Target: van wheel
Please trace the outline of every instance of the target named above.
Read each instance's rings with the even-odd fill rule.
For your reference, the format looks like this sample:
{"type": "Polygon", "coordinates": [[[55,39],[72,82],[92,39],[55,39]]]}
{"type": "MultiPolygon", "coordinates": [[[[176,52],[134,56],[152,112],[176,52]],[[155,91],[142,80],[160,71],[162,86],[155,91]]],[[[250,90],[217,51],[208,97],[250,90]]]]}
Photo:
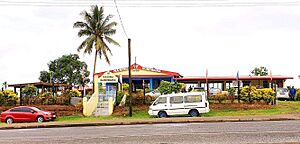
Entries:
{"type": "Polygon", "coordinates": [[[7,124],[12,124],[13,123],[13,119],[11,118],[7,118],[6,121],[7,124]]]}
{"type": "Polygon", "coordinates": [[[199,115],[199,114],[198,110],[192,109],[194,110],[190,110],[189,114],[193,117],[198,117],[199,115]]]}
{"type": "Polygon", "coordinates": [[[158,117],[161,118],[166,118],[167,117],[167,113],[163,111],[162,111],[158,113],[158,117]]]}

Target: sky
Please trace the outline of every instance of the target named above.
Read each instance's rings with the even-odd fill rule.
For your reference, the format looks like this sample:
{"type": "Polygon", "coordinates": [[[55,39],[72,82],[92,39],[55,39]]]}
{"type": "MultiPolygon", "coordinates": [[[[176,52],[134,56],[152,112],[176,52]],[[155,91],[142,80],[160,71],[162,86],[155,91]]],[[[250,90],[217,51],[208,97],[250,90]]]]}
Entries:
{"type": "MultiPolygon", "coordinates": [[[[118,7],[127,34],[132,42],[132,64],[135,56],[139,65],[177,72],[184,76],[204,76],[207,68],[209,76],[235,76],[238,70],[240,75],[249,75],[252,69],[259,66],[264,66],[271,70],[273,75],[293,76],[294,80],[288,80],[286,84],[300,87],[298,75],[300,75],[299,59],[300,33],[300,5],[289,5],[281,6],[268,5],[264,6],[210,6],[188,7],[118,7]]],[[[74,22],[83,20],[79,13],[85,10],[90,11],[90,6],[58,6],[4,5],[0,2],[0,83],[6,81],[10,84],[33,82],[37,82],[40,72],[48,69],[47,63],[65,54],[78,54],[88,65],[88,70],[93,72],[93,55],[84,54],[81,52],[77,52],[77,48],[84,39],[77,36],[78,29],[73,28],[74,22]]],[[[127,38],[124,33],[115,7],[108,6],[104,9],[106,14],[114,14],[113,20],[119,23],[116,34],[113,38],[120,43],[121,47],[110,46],[113,54],[110,58],[111,65],[106,64],[105,60],[98,59],[96,71],[99,72],[128,66],[127,38]]]]}

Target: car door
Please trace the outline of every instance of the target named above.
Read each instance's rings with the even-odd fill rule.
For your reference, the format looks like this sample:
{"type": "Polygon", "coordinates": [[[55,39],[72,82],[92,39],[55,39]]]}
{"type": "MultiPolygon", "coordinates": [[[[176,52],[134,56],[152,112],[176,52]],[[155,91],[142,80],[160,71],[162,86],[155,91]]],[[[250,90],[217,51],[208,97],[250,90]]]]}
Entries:
{"type": "Polygon", "coordinates": [[[170,97],[170,104],[169,109],[170,115],[173,115],[184,114],[184,107],[183,100],[183,96],[174,96],[170,97]]]}
{"type": "Polygon", "coordinates": [[[10,110],[10,114],[13,118],[15,122],[19,122],[22,121],[22,108],[15,108],[10,110]]]}
{"type": "Polygon", "coordinates": [[[24,108],[22,109],[23,115],[22,113],[23,119],[23,120],[28,122],[31,121],[35,121],[36,117],[35,114],[32,109],[28,108],[24,108]]]}

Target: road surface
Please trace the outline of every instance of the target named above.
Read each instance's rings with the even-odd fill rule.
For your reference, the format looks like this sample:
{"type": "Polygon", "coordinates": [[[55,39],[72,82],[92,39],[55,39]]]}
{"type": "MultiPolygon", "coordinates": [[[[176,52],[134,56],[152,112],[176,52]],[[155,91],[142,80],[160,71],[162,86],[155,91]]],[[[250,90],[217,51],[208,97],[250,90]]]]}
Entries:
{"type": "Polygon", "coordinates": [[[96,143],[108,143],[131,144],[135,143],[142,144],[186,144],[203,143],[207,144],[222,143],[226,144],[261,143],[279,143],[277,144],[285,143],[289,144],[300,143],[300,121],[261,121],[259,122],[236,122],[202,123],[191,123],[169,124],[134,125],[105,126],[91,127],[77,127],[55,128],[23,129],[0,130],[0,144],[12,143],[15,144],[26,144],[39,143],[37,144],[50,143],[82,144],[89,143],[89,144],[96,143]]]}

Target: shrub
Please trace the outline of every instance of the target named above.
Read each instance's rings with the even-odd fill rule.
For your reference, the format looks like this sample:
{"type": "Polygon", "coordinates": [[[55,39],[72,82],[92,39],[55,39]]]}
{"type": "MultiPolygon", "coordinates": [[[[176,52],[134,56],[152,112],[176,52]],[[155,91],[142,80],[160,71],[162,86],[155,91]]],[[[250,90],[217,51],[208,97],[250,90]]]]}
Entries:
{"type": "Polygon", "coordinates": [[[81,97],[81,93],[76,89],[71,89],[73,90],[68,90],[63,93],[63,95],[68,95],[70,97],[81,97]]]}
{"type": "Polygon", "coordinates": [[[246,86],[242,88],[241,93],[241,97],[240,97],[242,101],[249,103],[253,103],[254,101],[255,100],[256,100],[258,93],[256,89],[256,87],[252,86],[249,88],[249,86],[246,86]]]}
{"type": "Polygon", "coordinates": [[[296,100],[299,101],[300,101],[300,89],[299,87],[296,91],[296,100]]]}
{"type": "Polygon", "coordinates": [[[275,97],[275,93],[273,89],[271,88],[263,88],[265,89],[261,89],[262,97],[262,101],[263,99],[265,103],[270,103],[274,101],[275,97]]]}
{"type": "Polygon", "coordinates": [[[18,100],[19,100],[19,98],[16,93],[13,93],[15,92],[8,90],[4,90],[6,91],[0,92],[0,105],[9,106],[14,106],[16,105],[18,100]]]}
{"type": "Polygon", "coordinates": [[[231,102],[232,103],[233,103],[235,99],[235,95],[236,89],[234,87],[230,87],[232,88],[227,89],[228,93],[228,98],[231,102]]]}
{"type": "Polygon", "coordinates": [[[32,101],[30,101],[34,104],[43,105],[51,105],[55,104],[56,98],[54,97],[53,96],[51,92],[47,92],[43,93],[38,95],[39,96],[34,97],[32,101]]]}
{"type": "Polygon", "coordinates": [[[181,91],[182,89],[183,86],[184,88],[184,84],[180,83],[177,83],[165,81],[161,81],[160,86],[159,85],[158,90],[161,92],[159,93],[165,94],[169,94],[173,92],[177,93],[181,91]]]}
{"type": "Polygon", "coordinates": [[[249,87],[247,86],[243,88],[242,87],[241,94],[241,100],[248,103],[253,103],[254,101],[258,102],[263,101],[268,104],[272,102],[275,98],[275,93],[271,88],[257,89],[255,87],[251,86],[249,90],[249,87]]]}
{"type": "Polygon", "coordinates": [[[32,85],[29,85],[23,88],[22,89],[22,94],[24,94],[26,96],[36,96],[37,94],[37,87],[36,87],[32,85]]]}
{"type": "Polygon", "coordinates": [[[220,102],[218,103],[222,103],[225,99],[226,100],[228,96],[228,93],[226,92],[219,92],[221,93],[217,93],[214,97],[214,100],[220,102]]]}
{"type": "Polygon", "coordinates": [[[125,92],[119,91],[117,93],[116,101],[116,105],[120,104],[120,103],[122,99],[125,94],[125,92]]]}
{"type": "Polygon", "coordinates": [[[122,87],[124,91],[128,91],[129,89],[129,84],[125,83],[124,84],[123,82],[122,87]]]}

